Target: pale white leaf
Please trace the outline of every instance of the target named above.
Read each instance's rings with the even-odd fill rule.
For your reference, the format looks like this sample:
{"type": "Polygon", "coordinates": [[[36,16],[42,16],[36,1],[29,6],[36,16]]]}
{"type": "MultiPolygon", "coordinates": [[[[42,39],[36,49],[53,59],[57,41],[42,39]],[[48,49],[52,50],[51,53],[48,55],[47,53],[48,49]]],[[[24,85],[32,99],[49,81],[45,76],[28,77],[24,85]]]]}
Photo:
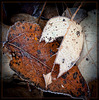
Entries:
{"type": "Polygon", "coordinates": [[[72,68],[72,67],[76,62],[79,58],[80,56],[81,50],[82,52],[83,42],[83,34],[81,26],[75,23],[76,22],[71,22],[71,26],[70,26],[68,31],[66,35],[65,37],[64,35],[64,38],[58,52],[55,60],[55,64],[59,64],[60,66],[58,77],[60,77],[63,73],[68,71],[68,70],[72,68]]]}
{"type": "Polygon", "coordinates": [[[45,75],[44,73],[43,75],[45,82],[45,83],[46,89],[48,85],[52,83],[52,79],[51,72],[45,75]]]}
{"type": "Polygon", "coordinates": [[[82,27],[85,34],[84,42],[84,46],[82,51],[81,56],[77,63],[78,63],[79,71],[80,69],[81,73],[87,82],[89,82],[93,80],[97,77],[97,29],[96,22],[97,24],[96,15],[96,10],[91,10],[93,11],[88,12],[88,17],[85,18],[80,24],[82,27]],[[92,49],[89,53],[89,51],[92,47],[92,49]]]}
{"type": "Polygon", "coordinates": [[[68,27],[69,27],[70,19],[66,18],[67,17],[58,16],[56,17],[54,17],[49,20],[43,30],[42,35],[40,39],[40,42],[44,40],[46,43],[51,42],[52,42],[57,38],[65,35],[66,32],[68,27]]]}
{"type": "Polygon", "coordinates": [[[83,45],[83,36],[82,27],[75,22],[65,17],[60,16],[56,16],[58,17],[55,17],[49,20],[46,25],[44,29],[41,37],[40,42],[44,40],[46,43],[51,42],[52,42],[57,38],[63,36],[65,37],[64,38],[62,42],[60,47],[59,48],[54,64],[59,64],[60,66],[58,77],[60,77],[63,73],[68,71],[68,70],[72,68],[72,67],[76,62],[79,59],[80,55],[83,45]],[[65,36],[63,35],[67,35],[65,36]]]}

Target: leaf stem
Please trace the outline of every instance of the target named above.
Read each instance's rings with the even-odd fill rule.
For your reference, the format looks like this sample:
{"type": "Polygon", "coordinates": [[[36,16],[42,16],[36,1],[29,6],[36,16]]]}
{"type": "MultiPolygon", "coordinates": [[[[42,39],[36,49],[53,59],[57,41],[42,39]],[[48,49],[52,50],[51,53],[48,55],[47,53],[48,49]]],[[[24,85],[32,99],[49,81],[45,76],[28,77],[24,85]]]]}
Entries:
{"type": "MultiPolygon", "coordinates": [[[[58,51],[58,52],[57,55],[61,49],[62,45],[62,43],[63,43],[66,36],[69,30],[72,23],[70,23],[68,28],[67,29],[67,30],[62,41],[58,51]]],[[[82,5],[82,1],[80,5],[73,15],[71,19],[72,22],[76,14],[79,10],[82,5]]],[[[51,74],[54,68],[56,59],[55,59],[54,64],[52,68],[51,74]]],[[[56,58],[57,58],[57,56],[56,54],[56,58]]]]}
{"type": "Polygon", "coordinates": [[[39,15],[37,23],[39,23],[40,19],[41,16],[44,10],[45,6],[47,2],[47,0],[44,4],[40,15],[39,15]]]}
{"type": "Polygon", "coordinates": [[[51,68],[41,61],[37,58],[35,56],[31,55],[27,52],[21,48],[11,43],[7,42],[9,45],[13,46],[22,51],[26,53],[36,60],[38,61],[45,66],[50,69],[51,69],[51,68]]]}

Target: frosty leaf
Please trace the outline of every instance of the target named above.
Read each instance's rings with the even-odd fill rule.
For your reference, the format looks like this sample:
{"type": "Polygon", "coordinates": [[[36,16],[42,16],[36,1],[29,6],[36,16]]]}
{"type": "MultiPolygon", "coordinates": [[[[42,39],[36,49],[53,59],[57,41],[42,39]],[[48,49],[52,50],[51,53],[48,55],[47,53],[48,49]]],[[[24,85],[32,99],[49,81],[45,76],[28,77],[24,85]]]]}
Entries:
{"type": "MultiPolygon", "coordinates": [[[[30,22],[37,23],[38,19],[37,17],[32,16],[28,14],[22,13],[14,15],[11,19],[11,21],[13,24],[18,21],[22,21],[21,22],[25,21],[30,22]]],[[[40,19],[39,23],[41,28],[42,29],[43,29],[47,21],[45,20],[40,19]]]]}
{"type": "Polygon", "coordinates": [[[40,41],[45,40],[45,42],[48,42],[46,43],[54,41],[57,38],[63,36],[66,34],[66,36],[64,38],[64,42],[62,42],[62,43],[57,54],[54,64],[58,64],[60,65],[60,69],[58,77],[59,77],[65,72],[69,70],[76,62],[79,58],[82,48],[83,44],[83,36],[82,27],[80,25],[76,24],[77,23],[73,21],[69,21],[71,20],[65,17],[58,16],[58,17],[53,18],[48,21],[47,24],[44,29],[42,35],[40,39],[40,41]],[[71,25],[70,27],[68,26],[71,25]],[[67,31],[67,35],[66,33],[67,31]]]}
{"type": "Polygon", "coordinates": [[[5,54],[3,54],[2,57],[2,75],[3,79],[6,79],[4,80],[9,79],[10,79],[15,72],[10,68],[9,64],[12,59],[12,58],[11,54],[7,53],[5,54]]]}
{"type": "MultiPolygon", "coordinates": [[[[74,19],[74,21],[77,21],[75,22],[80,23],[83,19],[87,17],[87,13],[86,10],[82,9],[79,9],[79,10],[76,15],[74,19]]],[[[63,13],[62,16],[67,17],[71,19],[72,15],[74,14],[77,9],[78,8],[69,8],[71,12],[71,16],[70,14],[67,8],[63,13]]]]}
{"type": "Polygon", "coordinates": [[[16,15],[12,16],[11,21],[13,24],[18,21],[22,21],[20,22],[24,21],[28,21],[36,23],[35,22],[36,17],[34,17],[28,14],[22,13],[18,13],[20,14],[14,14],[16,15]]]}
{"type": "Polygon", "coordinates": [[[54,63],[57,64],[61,65],[60,66],[60,70],[58,76],[59,77],[65,72],[69,70],[76,62],[79,58],[83,45],[83,35],[81,26],[77,25],[76,23],[72,22],[70,28],[69,26],[69,30],[66,35],[65,37],[64,35],[64,40],[63,40],[61,45],[60,47],[54,63]]]}
{"type": "Polygon", "coordinates": [[[46,74],[50,72],[52,68],[55,57],[53,57],[51,58],[52,55],[57,52],[57,48],[59,47],[59,43],[55,41],[55,42],[44,45],[46,44],[44,42],[40,43],[39,42],[40,37],[42,32],[39,26],[39,25],[28,22],[22,22],[24,23],[18,22],[11,26],[8,32],[8,40],[5,45],[8,49],[12,56],[12,59],[10,63],[11,68],[18,73],[21,77],[25,79],[29,79],[32,82],[36,84],[36,86],[40,84],[41,89],[42,88],[45,88],[45,83],[43,78],[43,74],[46,74]]]}
{"type": "MultiPolygon", "coordinates": [[[[3,48],[3,50],[4,52],[2,52],[2,76],[4,80],[10,79],[15,72],[10,68],[9,64],[11,59],[12,60],[12,57],[11,54],[8,53],[6,48],[3,48]],[[4,53],[4,54],[3,54],[4,53]]],[[[7,26],[8,25],[2,24],[2,41],[4,45],[4,43],[7,41],[7,32],[9,29],[10,26],[7,26]]]]}
{"type": "MultiPolygon", "coordinates": [[[[65,93],[67,93],[67,95],[73,95],[71,96],[76,97],[76,96],[81,97],[82,96],[86,97],[84,96],[88,97],[89,95],[89,90],[86,83],[79,70],[77,66],[72,67],[69,71],[66,72],[61,76],[57,79],[56,80],[52,80],[52,83],[48,85],[47,89],[49,92],[49,90],[53,92],[56,92],[57,93],[66,95],[65,93]],[[79,95],[80,93],[80,96],[79,95]]],[[[53,73],[58,69],[55,67],[53,72],[51,73],[53,74],[52,77],[56,77],[56,73],[53,73]]]]}
{"type": "Polygon", "coordinates": [[[96,40],[97,36],[97,32],[96,19],[96,10],[91,10],[93,11],[88,12],[88,17],[87,17],[80,23],[82,27],[85,34],[84,42],[84,46],[82,51],[80,59],[78,61],[78,65],[79,69],[87,82],[89,82],[96,78],[96,74],[97,76],[96,72],[97,68],[96,69],[97,63],[96,64],[97,60],[97,55],[96,48],[97,38],[96,40]],[[85,58],[83,59],[84,56],[86,56],[85,58]],[[90,53],[89,51],[90,49],[91,49],[90,53]],[[87,54],[88,54],[87,57],[86,54],[87,54]],[[87,53],[89,52],[89,54],[87,53]]]}
{"type": "Polygon", "coordinates": [[[46,87],[46,89],[48,85],[52,83],[52,79],[51,72],[46,75],[43,74],[43,76],[45,80],[46,87]]]}
{"type": "MultiPolygon", "coordinates": [[[[45,88],[45,82],[44,77],[46,78],[47,73],[51,72],[52,68],[55,58],[56,57],[52,55],[57,52],[57,48],[59,47],[59,43],[55,41],[51,43],[45,44],[45,42],[39,42],[40,37],[42,32],[39,26],[39,25],[28,22],[22,22],[24,23],[18,22],[11,26],[8,32],[8,40],[5,44],[5,47],[7,47],[12,56],[12,59],[10,63],[10,67],[22,78],[27,81],[36,86],[37,88],[47,92],[60,93],[60,94],[69,95],[75,97],[88,96],[89,91],[86,83],[78,69],[77,66],[76,66],[67,72],[65,73],[57,79],[56,78],[59,72],[59,70],[58,72],[59,66],[57,65],[56,64],[52,72],[52,80],[51,78],[52,83],[50,82],[51,84],[47,83],[49,84],[47,88],[45,88]]],[[[51,76],[51,74],[48,75],[51,76]]]]}
{"type": "Polygon", "coordinates": [[[42,35],[40,39],[40,42],[44,40],[46,43],[51,42],[52,42],[57,38],[65,35],[66,32],[68,27],[69,27],[70,19],[66,18],[67,17],[58,16],[56,17],[54,17],[49,20],[43,30],[42,35]]]}

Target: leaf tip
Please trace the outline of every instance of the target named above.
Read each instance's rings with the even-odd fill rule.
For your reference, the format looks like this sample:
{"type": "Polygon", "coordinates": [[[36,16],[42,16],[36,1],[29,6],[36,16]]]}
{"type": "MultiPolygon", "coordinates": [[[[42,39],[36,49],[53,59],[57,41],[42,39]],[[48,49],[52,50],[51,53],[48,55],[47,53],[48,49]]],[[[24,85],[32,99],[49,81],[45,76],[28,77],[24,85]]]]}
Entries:
{"type": "Polygon", "coordinates": [[[47,86],[52,83],[52,79],[51,72],[45,75],[44,73],[43,75],[45,82],[45,86],[47,90],[47,86]]]}

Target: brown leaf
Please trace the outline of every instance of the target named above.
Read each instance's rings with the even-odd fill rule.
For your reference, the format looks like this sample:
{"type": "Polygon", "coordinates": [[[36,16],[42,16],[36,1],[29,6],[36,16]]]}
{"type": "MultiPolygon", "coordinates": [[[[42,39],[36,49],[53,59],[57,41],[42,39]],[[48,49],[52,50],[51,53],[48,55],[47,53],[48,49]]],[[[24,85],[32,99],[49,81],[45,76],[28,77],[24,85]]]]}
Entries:
{"type": "Polygon", "coordinates": [[[49,19],[55,16],[56,16],[60,15],[58,13],[58,9],[55,4],[53,4],[47,3],[45,7],[44,11],[42,15],[46,18],[49,19]]]}
{"type": "MultiPolygon", "coordinates": [[[[55,80],[53,80],[52,84],[49,85],[48,88],[49,89],[52,91],[62,93],[66,93],[72,95],[74,97],[84,96],[88,96],[89,95],[89,91],[86,83],[79,70],[77,66],[73,66],[70,70],[63,74],[62,76],[55,80]]],[[[55,72],[53,76],[54,78],[55,74],[55,72]]]]}
{"type": "Polygon", "coordinates": [[[28,78],[37,85],[41,84],[40,85],[41,88],[45,88],[45,84],[43,78],[43,74],[45,74],[51,71],[55,57],[53,57],[51,58],[52,55],[57,52],[57,49],[59,45],[58,42],[55,42],[44,45],[46,44],[44,42],[40,43],[39,44],[39,39],[41,35],[41,31],[42,32],[39,26],[39,25],[27,22],[22,22],[24,23],[18,22],[16,24],[12,26],[9,30],[8,41],[6,44],[6,46],[10,51],[12,55],[12,59],[13,59],[10,63],[11,68],[16,71],[18,71],[16,72],[22,76],[22,78],[28,79],[26,78],[28,78]]]}
{"type": "MultiPolygon", "coordinates": [[[[13,24],[18,21],[24,22],[25,21],[30,22],[37,23],[38,19],[37,17],[32,16],[28,14],[22,13],[18,13],[20,14],[14,14],[16,15],[12,16],[11,20],[12,24],[13,24]]],[[[43,20],[41,18],[39,22],[41,29],[43,29],[47,21],[48,20],[43,20]]]]}
{"type": "Polygon", "coordinates": [[[98,87],[97,89],[98,83],[99,82],[96,78],[96,80],[94,80],[88,83],[90,89],[91,95],[91,97],[97,98],[98,96],[98,87]]]}
{"type": "Polygon", "coordinates": [[[56,78],[59,72],[59,65],[55,65],[54,69],[52,73],[52,84],[50,84],[46,90],[43,75],[44,73],[45,75],[51,71],[55,58],[55,56],[53,56],[57,51],[58,46],[59,48],[59,44],[57,41],[53,41],[55,42],[45,44],[44,42],[39,42],[40,37],[42,32],[40,27],[39,26],[39,25],[28,22],[22,22],[24,23],[18,22],[17,22],[9,29],[8,40],[5,45],[8,49],[9,51],[12,55],[12,59],[10,63],[11,68],[22,78],[30,82],[40,89],[47,91],[48,90],[53,92],[64,93],[64,95],[69,94],[75,97],[84,96],[88,96],[88,88],[86,83],[79,71],[76,65],[74,67],[59,78],[57,80],[56,78]]]}

